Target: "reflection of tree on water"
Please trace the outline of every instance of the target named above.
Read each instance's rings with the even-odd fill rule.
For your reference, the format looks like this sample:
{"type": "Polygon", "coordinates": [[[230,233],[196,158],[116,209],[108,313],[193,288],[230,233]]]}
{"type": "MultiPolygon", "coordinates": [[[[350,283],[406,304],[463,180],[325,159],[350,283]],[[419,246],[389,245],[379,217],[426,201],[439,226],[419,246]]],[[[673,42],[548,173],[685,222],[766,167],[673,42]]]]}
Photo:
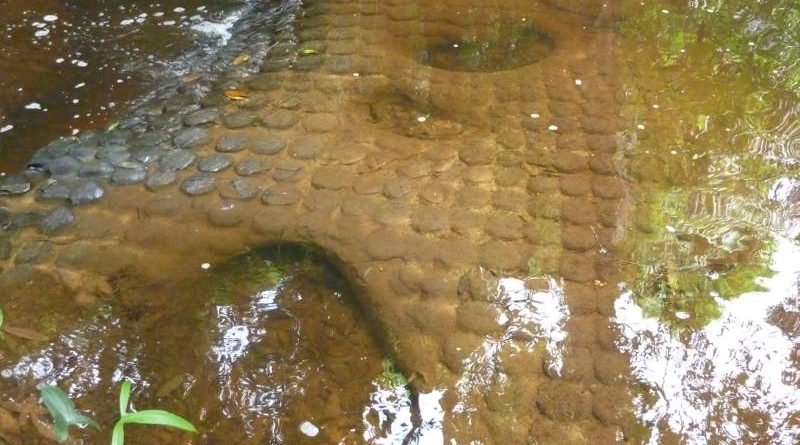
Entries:
{"type": "MultiPolygon", "coordinates": [[[[758,283],[759,277],[770,277],[772,273],[767,265],[773,249],[769,234],[765,233],[752,223],[754,215],[733,216],[742,209],[733,196],[719,201],[728,201],[729,207],[718,208],[701,205],[702,195],[698,194],[693,201],[696,206],[690,211],[685,210],[691,200],[685,191],[657,194],[649,205],[654,206],[650,226],[654,231],[634,241],[637,247],[633,257],[637,277],[630,285],[637,302],[648,315],[656,317],[677,329],[702,327],[720,315],[718,299],[732,299],[744,293],[763,289],[758,283]]],[[[711,194],[709,198],[713,202],[722,197],[711,194]]]]}
{"type": "Polygon", "coordinates": [[[792,130],[785,125],[787,119],[797,120],[796,93],[800,92],[800,68],[786,63],[798,48],[785,42],[799,38],[800,10],[786,1],[760,3],[737,0],[730,2],[694,2],[675,4],[629,5],[631,17],[621,29],[637,45],[630,57],[649,62],[631,64],[628,78],[632,98],[626,111],[639,124],[625,134],[630,141],[629,172],[636,181],[636,235],[628,236],[629,288],[645,313],[679,330],[700,328],[720,316],[720,302],[761,288],[758,282],[773,275],[768,266],[774,249],[775,236],[787,236],[787,221],[769,198],[770,187],[783,177],[791,175],[790,166],[797,163],[792,130]]]}

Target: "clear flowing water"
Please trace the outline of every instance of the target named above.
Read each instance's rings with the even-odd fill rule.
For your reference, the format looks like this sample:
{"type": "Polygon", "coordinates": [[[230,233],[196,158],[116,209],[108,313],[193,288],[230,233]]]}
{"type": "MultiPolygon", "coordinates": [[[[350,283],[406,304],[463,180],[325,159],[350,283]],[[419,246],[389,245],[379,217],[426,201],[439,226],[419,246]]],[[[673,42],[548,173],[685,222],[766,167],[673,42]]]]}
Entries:
{"type": "Polygon", "coordinates": [[[253,3],[245,0],[225,0],[212,2],[167,0],[153,3],[79,0],[61,1],[37,0],[32,2],[8,0],[0,4],[0,30],[3,40],[0,53],[0,171],[11,172],[25,165],[33,151],[55,138],[79,134],[83,131],[104,128],[125,112],[131,103],[168,79],[206,70],[213,54],[226,44],[233,24],[253,3]]]}
{"type": "MultiPolygon", "coordinates": [[[[481,419],[471,402],[477,399],[523,417],[531,407],[513,404],[525,395],[502,393],[509,368],[531,366],[530,386],[535,393],[541,374],[577,379],[588,372],[606,383],[630,374],[631,407],[623,407],[638,426],[612,429],[607,443],[575,432],[545,421],[533,425],[551,438],[528,443],[800,444],[800,68],[800,9],[790,1],[739,2],[623,2],[606,7],[590,2],[557,2],[562,12],[539,21],[573,20],[613,34],[610,50],[619,88],[610,93],[620,105],[619,147],[607,157],[562,160],[626,179],[619,205],[591,218],[615,220],[564,240],[570,225],[557,219],[528,221],[539,238],[557,238],[530,259],[528,276],[485,276],[502,307],[502,330],[483,337],[480,347],[463,358],[464,371],[454,390],[459,403],[445,413],[443,391],[415,392],[384,351],[385,341],[353,300],[357,298],[327,256],[296,246],[273,246],[171,281],[150,281],[122,273],[111,277],[114,298],[104,301],[65,301],[61,295],[37,295],[38,288],[58,288],[35,269],[18,273],[19,291],[0,300],[9,324],[36,329],[34,340],[6,336],[0,346],[0,438],[10,443],[36,443],[48,434],[45,411],[35,403],[37,383],[56,382],[68,388],[78,405],[104,424],[113,423],[116,386],[123,375],[136,383],[138,407],[162,406],[203,423],[199,440],[168,430],[135,430],[131,443],[355,443],[396,444],[493,443],[447,439],[444,426],[453,418],[481,419]],[[596,328],[573,322],[588,309],[570,301],[567,274],[551,264],[562,244],[589,246],[606,262],[608,272],[587,284],[594,292],[612,295],[613,303],[603,316],[614,328],[611,343],[627,362],[580,362],[581,350],[568,348],[569,341],[596,328]]],[[[53,137],[113,120],[109,101],[121,106],[143,92],[141,76],[170,64],[192,48],[195,32],[223,29],[226,15],[241,3],[128,6],[116,3],[16,5],[11,1],[0,17],[14,44],[0,47],[0,67],[13,67],[0,83],[5,119],[0,148],[10,168],[25,164],[27,150],[53,137]],[[92,23],[100,35],[71,32],[72,23],[92,23]]],[[[390,45],[398,50],[386,57],[409,58],[433,69],[472,73],[501,73],[555,58],[565,36],[531,26],[528,17],[484,16],[467,1],[445,2],[453,21],[430,28],[419,18],[419,32],[390,45]],[[469,21],[469,31],[448,25],[469,21]]],[[[480,122],[469,105],[482,86],[428,84],[423,71],[411,73],[418,97],[384,96],[365,106],[364,120],[402,135],[443,144],[480,122]],[[452,97],[452,109],[440,109],[441,97],[452,97]]],[[[564,93],[549,114],[537,107],[515,117],[557,132],[573,113],[600,117],[613,109],[591,109],[564,93]]],[[[570,394],[557,394],[555,402],[537,397],[537,408],[548,414],[577,404],[570,394]]],[[[581,193],[564,172],[540,168],[537,178],[560,179],[565,195],[581,193]]],[[[509,419],[506,430],[489,435],[498,443],[522,443],[526,439],[509,419]]],[[[105,443],[103,432],[72,432],[82,443],[105,443]]],[[[206,59],[187,57],[176,73],[185,76],[206,59]]],[[[574,78],[569,85],[592,95],[592,79],[574,78]]],[[[528,97],[516,83],[496,96],[528,97]]],[[[497,135],[508,131],[499,119],[490,123],[497,135]]],[[[532,180],[527,189],[541,193],[546,187],[532,180]]],[[[312,59],[319,50],[310,46],[301,49],[312,59]]],[[[164,259],[157,266],[166,270],[177,266],[164,259]]],[[[602,421],[603,407],[588,408],[602,421]]],[[[368,11],[375,2],[363,1],[359,10],[368,11]]],[[[414,2],[434,10],[438,2],[414,2]]],[[[224,36],[208,40],[223,47],[224,36]]],[[[204,259],[181,258],[199,266],[204,259]]]]}

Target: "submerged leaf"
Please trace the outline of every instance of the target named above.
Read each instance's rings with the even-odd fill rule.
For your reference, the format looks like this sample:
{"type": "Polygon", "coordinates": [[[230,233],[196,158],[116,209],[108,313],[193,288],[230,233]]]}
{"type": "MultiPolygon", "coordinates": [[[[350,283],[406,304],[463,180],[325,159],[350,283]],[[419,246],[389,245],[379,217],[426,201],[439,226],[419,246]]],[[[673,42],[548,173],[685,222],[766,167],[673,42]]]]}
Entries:
{"type": "Polygon", "coordinates": [[[226,90],[224,93],[225,96],[232,100],[243,100],[247,98],[248,94],[243,91],[236,89],[229,89],[231,90],[226,90]]]}
{"type": "Polygon", "coordinates": [[[36,341],[43,341],[47,340],[47,337],[33,330],[29,329],[11,326],[5,326],[3,329],[5,332],[13,336],[26,339],[36,341]]]}
{"type": "Polygon", "coordinates": [[[247,62],[250,60],[250,56],[247,54],[245,54],[244,53],[237,56],[233,59],[232,64],[236,66],[247,62]]]}
{"type": "Polygon", "coordinates": [[[52,416],[54,421],[56,438],[63,443],[68,437],[68,430],[69,426],[74,425],[83,428],[87,426],[92,426],[99,429],[99,425],[93,420],[78,412],[67,394],[59,388],[49,384],[41,389],[41,400],[52,416]]]}

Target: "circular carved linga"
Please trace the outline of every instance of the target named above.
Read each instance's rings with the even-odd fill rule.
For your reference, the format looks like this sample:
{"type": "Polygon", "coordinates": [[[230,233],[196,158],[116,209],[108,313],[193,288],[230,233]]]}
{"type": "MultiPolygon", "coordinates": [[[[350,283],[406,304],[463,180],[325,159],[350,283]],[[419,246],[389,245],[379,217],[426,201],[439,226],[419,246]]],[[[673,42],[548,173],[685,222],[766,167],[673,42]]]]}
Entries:
{"type": "Polygon", "coordinates": [[[555,47],[554,39],[550,34],[530,24],[498,24],[489,28],[473,32],[468,32],[461,36],[427,36],[417,54],[418,60],[422,63],[433,67],[452,71],[473,72],[491,72],[509,70],[539,62],[552,52],[555,47]]]}

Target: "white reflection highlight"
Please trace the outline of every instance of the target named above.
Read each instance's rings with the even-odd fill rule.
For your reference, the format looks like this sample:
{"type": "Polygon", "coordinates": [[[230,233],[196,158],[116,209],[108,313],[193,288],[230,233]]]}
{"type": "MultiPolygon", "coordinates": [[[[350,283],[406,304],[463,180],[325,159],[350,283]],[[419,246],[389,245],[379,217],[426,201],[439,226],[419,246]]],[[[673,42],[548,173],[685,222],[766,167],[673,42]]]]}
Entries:
{"type": "MultiPolygon", "coordinates": [[[[800,248],[788,239],[779,238],[771,267],[777,274],[761,283],[770,291],[747,293],[729,301],[717,299],[722,316],[682,340],[671,334],[668,328],[653,318],[647,317],[634,301],[630,292],[623,293],[615,303],[615,321],[619,324],[622,335],[618,343],[621,350],[630,354],[633,375],[650,386],[658,397],[651,406],[638,401],[641,419],[651,426],[664,420],[672,432],[683,434],[687,444],[710,444],[722,437],[736,443],[748,443],[763,438],[763,433],[747,430],[751,423],[739,420],[743,414],[764,416],[768,420],[767,433],[773,444],[795,444],[800,436],[800,426],[792,423],[800,409],[800,389],[795,384],[799,371],[790,356],[797,342],[767,320],[776,307],[784,306],[789,310],[797,304],[800,248]]],[[[659,434],[654,427],[649,444],[659,444],[659,434]]]]}
{"type": "Polygon", "coordinates": [[[507,383],[507,377],[499,371],[504,351],[521,354],[533,353],[537,344],[543,340],[549,357],[548,369],[555,375],[560,375],[564,362],[564,347],[567,334],[564,326],[570,314],[568,307],[565,302],[563,281],[547,276],[536,280],[543,280],[547,287],[540,290],[529,288],[530,281],[512,277],[500,278],[495,291],[495,306],[502,310],[498,321],[505,329],[497,336],[485,338],[483,342],[464,362],[464,372],[455,387],[460,398],[453,410],[454,414],[476,412],[479,408],[470,404],[471,395],[479,395],[486,391],[500,391],[507,383]],[[519,339],[526,339],[521,345],[519,339]]]}
{"type": "Polygon", "coordinates": [[[428,393],[422,393],[418,395],[418,406],[414,406],[410,398],[410,391],[405,387],[398,387],[388,388],[376,382],[375,388],[370,395],[370,402],[365,408],[362,415],[364,430],[362,436],[366,443],[377,445],[444,445],[443,425],[444,413],[441,403],[445,390],[434,390],[428,393]],[[418,426],[414,427],[412,414],[417,408],[420,419],[418,426]],[[376,419],[377,423],[370,420],[376,419]]]}

